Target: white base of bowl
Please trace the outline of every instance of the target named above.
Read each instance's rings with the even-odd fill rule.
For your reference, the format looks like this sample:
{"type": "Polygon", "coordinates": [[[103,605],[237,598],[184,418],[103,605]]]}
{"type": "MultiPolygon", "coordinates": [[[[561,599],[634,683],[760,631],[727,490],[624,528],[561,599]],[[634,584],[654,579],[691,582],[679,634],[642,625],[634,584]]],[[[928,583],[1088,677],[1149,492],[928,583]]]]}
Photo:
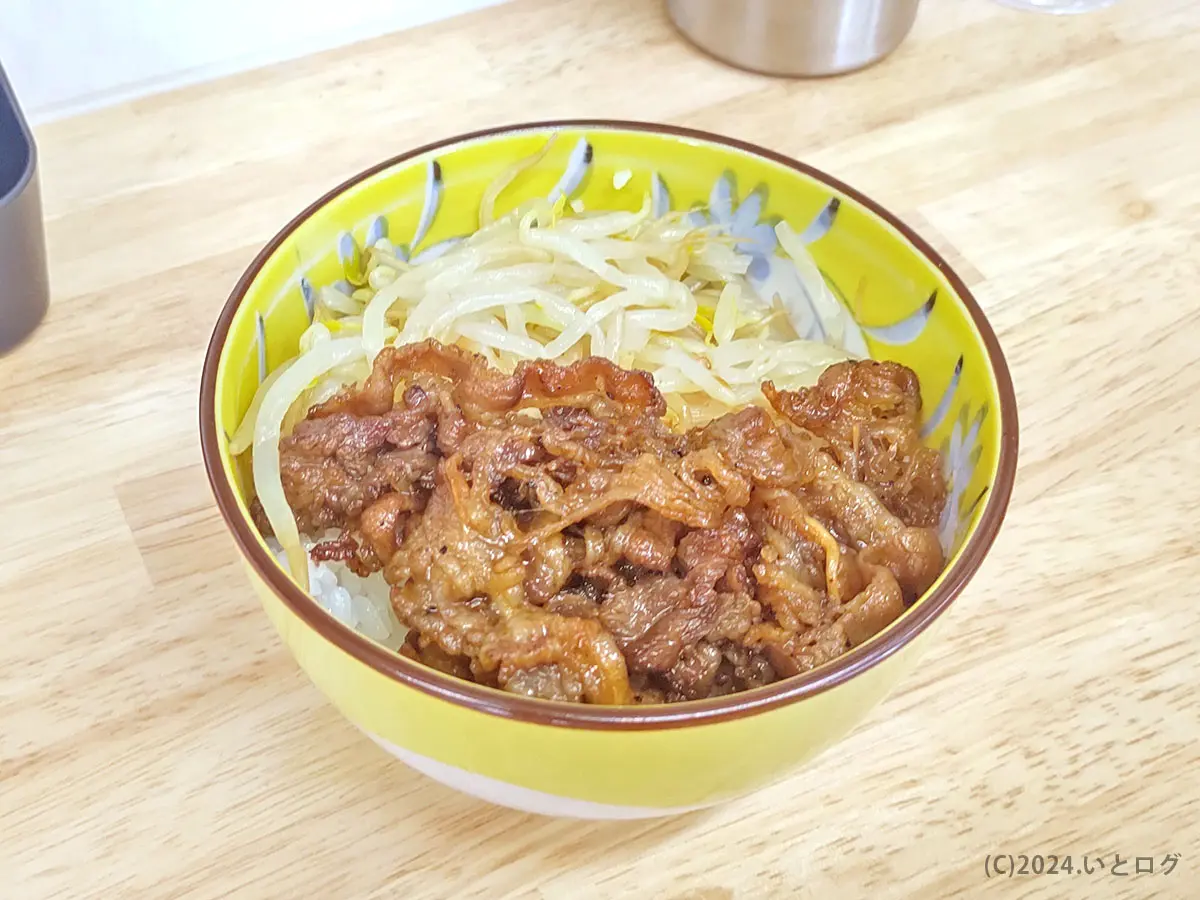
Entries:
{"type": "Polygon", "coordinates": [[[706,808],[716,804],[660,808],[604,804],[549,794],[503,782],[436,761],[399,747],[376,735],[365,732],[378,745],[413,769],[446,786],[489,803],[521,811],[545,816],[595,820],[623,820],[667,817],[706,808]]]}

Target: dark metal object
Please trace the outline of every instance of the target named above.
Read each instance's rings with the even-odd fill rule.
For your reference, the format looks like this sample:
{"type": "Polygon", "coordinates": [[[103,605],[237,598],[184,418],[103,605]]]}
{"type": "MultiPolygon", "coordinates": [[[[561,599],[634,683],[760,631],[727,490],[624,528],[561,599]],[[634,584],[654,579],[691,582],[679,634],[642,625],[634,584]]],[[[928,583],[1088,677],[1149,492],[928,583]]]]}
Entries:
{"type": "Polygon", "coordinates": [[[31,334],[45,316],[49,301],[49,286],[35,144],[4,71],[0,67],[0,354],[10,350],[31,334]]]}

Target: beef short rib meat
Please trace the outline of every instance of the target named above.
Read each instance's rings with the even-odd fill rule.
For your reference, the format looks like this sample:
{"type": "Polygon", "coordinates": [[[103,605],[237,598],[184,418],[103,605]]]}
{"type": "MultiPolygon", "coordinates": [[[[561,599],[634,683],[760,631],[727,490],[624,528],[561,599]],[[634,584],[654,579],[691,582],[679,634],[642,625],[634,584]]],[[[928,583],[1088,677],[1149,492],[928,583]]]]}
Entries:
{"type": "Polygon", "coordinates": [[[897,363],[849,362],[832,366],[807,390],[787,391],[763,384],[764,405],[735,410],[683,435],[664,423],[666,405],[650,377],[593,357],[566,367],[541,359],[502,374],[473,353],[429,342],[381,351],[368,378],[315,407],[279,444],[284,491],[302,532],[318,541],[313,557],[342,561],[361,574],[383,570],[397,616],[409,630],[403,654],[446,674],[526,696],[567,703],[630,704],[696,700],[751,689],[821,666],[880,633],[935,580],[945,562],[935,529],[947,497],[940,456],[919,440],[920,391],[915,374],[897,363]]]}

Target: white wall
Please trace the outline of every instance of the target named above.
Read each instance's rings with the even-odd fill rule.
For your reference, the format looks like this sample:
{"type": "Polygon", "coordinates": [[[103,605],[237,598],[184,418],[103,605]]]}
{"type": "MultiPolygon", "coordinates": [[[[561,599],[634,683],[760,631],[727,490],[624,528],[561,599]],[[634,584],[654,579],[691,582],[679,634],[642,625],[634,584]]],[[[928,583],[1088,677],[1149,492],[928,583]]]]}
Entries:
{"type": "Polygon", "coordinates": [[[312,53],[499,3],[504,0],[0,0],[0,57],[28,118],[39,122],[140,95],[312,53]]]}

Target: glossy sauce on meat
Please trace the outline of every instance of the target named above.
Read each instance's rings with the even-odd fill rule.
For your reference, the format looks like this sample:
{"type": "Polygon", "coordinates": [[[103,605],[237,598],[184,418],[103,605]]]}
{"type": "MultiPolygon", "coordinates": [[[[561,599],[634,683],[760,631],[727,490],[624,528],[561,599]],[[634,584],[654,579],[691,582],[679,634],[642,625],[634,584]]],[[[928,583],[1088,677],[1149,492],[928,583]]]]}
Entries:
{"type": "Polygon", "coordinates": [[[520,694],[569,702],[621,704],[703,699],[757,687],[828,662],[882,630],[933,583],[945,563],[935,527],[946,500],[941,458],[919,440],[920,395],[916,375],[896,363],[865,361],[832,365],[811,389],[790,392],[763,385],[767,406],[737,410],[684,435],[664,423],[665,405],[650,376],[592,358],[566,367],[538,360],[505,376],[465,350],[426,342],[382,351],[368,380],[312,410],[280,446],[284,490],[303,532],[315,535],[335,527],[342,537],[316,546],[314,557],[346,560],[359,574],[383,570],[399,620],[409,629],[405,654],[443,672],[520,694]]]}

